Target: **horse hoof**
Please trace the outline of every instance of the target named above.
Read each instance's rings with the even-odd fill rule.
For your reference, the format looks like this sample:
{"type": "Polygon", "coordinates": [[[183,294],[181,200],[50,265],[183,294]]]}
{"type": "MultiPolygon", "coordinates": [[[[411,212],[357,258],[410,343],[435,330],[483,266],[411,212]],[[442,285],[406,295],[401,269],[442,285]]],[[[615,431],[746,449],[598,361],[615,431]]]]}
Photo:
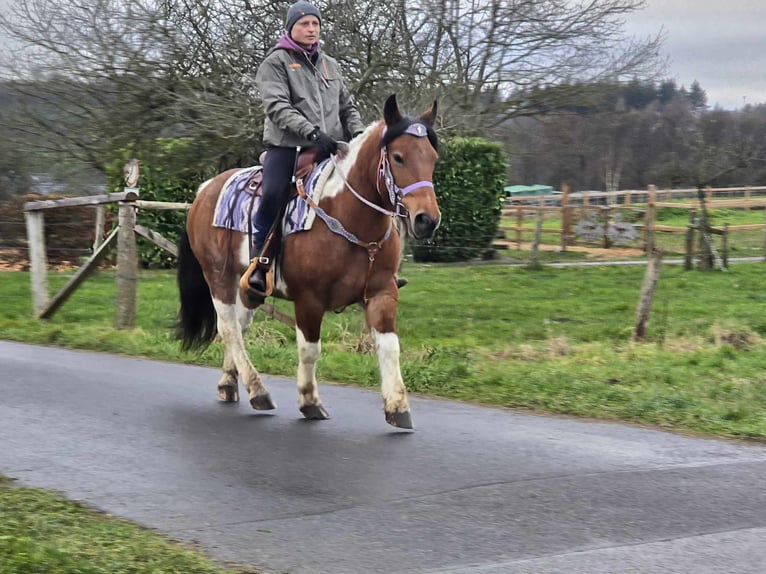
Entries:
{"type": "Polygon", "coordinates": [[[253,409],[258,410],[272,410],[276,408],[276,404],[272,400],[268,393],[263,393],[265,394],[257,395],[250,399],[250,403],[253,409]]]}
{"type": "Polygon", "coordinates": [[[411,415],[409,411],[403,412],[394,412],[392,413],[386,412],[386,422],[391,425],[398,428],[409,429],[413,429],[412,419],[411,415]]]}
{"type": "Polygon", "coordinates": [[[306,419],[311,420],[325,420],[330,418],[328,413],[321,404],[309,404],[299,408],[306,419]]]}
{"type": "Polygon", "coordinates": [[[219,399],[224,402],[230,403],[234,403],[239,402],[239,395],[238,390],[234,387],[229,385],[225,385],[218,388],[219,399]]]}

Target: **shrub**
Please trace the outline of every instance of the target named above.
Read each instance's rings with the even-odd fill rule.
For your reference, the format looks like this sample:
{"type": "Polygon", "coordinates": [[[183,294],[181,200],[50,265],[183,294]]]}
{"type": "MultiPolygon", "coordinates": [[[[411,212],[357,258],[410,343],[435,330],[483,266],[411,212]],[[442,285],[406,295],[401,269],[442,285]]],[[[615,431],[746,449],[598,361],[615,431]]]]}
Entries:
{"type": "Polygon", "coordinates": [[[507,163],[501,144],[478,138],[455,138],[440,142],[440,159],[434,175],[434,182],[437,196],[442,213],[442,222],[433,239],[426,242],[414,242],[411,247],[415,261],[464,261],[478,256],[491,242],[496,234],[500,220],[504,192],[503,188],[507,170],[507,163]]]}
{"type": "MultiPolygon", "coordinates": [[[[203,144],[191,138],[159,139],[153,149],[144,151],[124,150],[122,157],[115,160],[108,170],[108,179],[109,187],[112,192],[122,191],[124,187],[123,176],[123,166],[128,159],[135,158],[140,161],[140,180],[138,185],[140,198],[149,201],[182,202],[191,203],[195,196],[197,187],[206,179],[213,174],[213,167],[205,164],[203,144]]],[[[186,212],[179,210],[155,210],[143,209],[138,211],[137,222],[159,233],[171,242],[177,242],[180,232],[186,223],[186,212]]],[[[150,242],[139,237],[138,244],[140,262],[145,267],[155,267],[168,268],[174,266],[175,261],[172,255],[150,242]]]]}

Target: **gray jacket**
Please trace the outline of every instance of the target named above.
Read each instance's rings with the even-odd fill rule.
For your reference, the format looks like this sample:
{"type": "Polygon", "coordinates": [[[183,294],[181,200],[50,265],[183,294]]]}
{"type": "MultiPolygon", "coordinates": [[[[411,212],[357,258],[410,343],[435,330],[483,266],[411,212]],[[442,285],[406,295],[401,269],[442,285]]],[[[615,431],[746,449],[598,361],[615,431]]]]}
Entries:
{"type": "Polygon", "coordinates": [[[310,145],[307,136],[316,126],[337,140],[348,140],[356,133],[364,129],[359,113],[343,80],[336,60],[320,52],[315,66],[305,54],[275,47],[259,66],[256,76],[256,86],[260,92],[266,116],[262,141],[268,146],[280,146],[289,147],[310,145]]]}

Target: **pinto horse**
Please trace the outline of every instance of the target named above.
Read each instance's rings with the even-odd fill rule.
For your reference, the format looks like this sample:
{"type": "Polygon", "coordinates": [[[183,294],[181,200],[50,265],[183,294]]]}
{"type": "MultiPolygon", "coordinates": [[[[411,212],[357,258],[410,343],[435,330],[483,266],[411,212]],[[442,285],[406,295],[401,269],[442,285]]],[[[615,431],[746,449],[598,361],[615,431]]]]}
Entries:
{"type": "MultiPolygon", "coordinates": [[[[439,225],[441,216],[431,179],[437,159],[437,139],[433,128],[437,102],[419,118],[403,117],[393,94],[385,103],[384,116],[351,141],[344,157],[333,157],[332,165],[325,168],[317,179],[315,200],[304,200],[317,217],[309,230],[283,235],[280,254],[275,264],[274,296],[294,302],[298,356],[297,380],[299,409],[306,419],[330,418],[319,397],[315,368],[321,352],[320,331],[324,313],[354,304],[363,305],[379,363],[385,418],[390,425],[412,429],[412,419],[400,367],[400,346],[396,328],[398,292],[395,276],[400,259],[400,228],[417,239],[430,238],[439,225]]],[[[248,234],[212,226],[217,198],[233,170],[228,170],[202,184],[189,211],[186,228],[179,247],[178,281],[181,301],[177,333],[186,349],[206,346],[219,334],[225,346],[222,377],[218,384],[219,399],[226,402],[239,401],[238,378],[245,384],[252,408],[265,411],[276,407],[246,352],[243,335],[253,319],[253,306],[239,281],[250,263],[248,234]]]]}

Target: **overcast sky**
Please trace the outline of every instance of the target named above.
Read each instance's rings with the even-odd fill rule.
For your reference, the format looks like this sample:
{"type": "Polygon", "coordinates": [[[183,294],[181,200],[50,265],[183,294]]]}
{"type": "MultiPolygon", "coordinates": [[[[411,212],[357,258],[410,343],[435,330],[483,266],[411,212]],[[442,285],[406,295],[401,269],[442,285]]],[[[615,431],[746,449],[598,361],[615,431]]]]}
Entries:
{"type": "MultiPolygon", "coordinates": [[[[687,87],[696,79],[707,92],[709,106],[717,105],[727,109],[741,108],[744,103],[766,103],[766,0],[647,0],[647,8],[626,17],[626,31],[643,37],[657,32],[662,28],[666,29],[665,53],[669,59],[668,77],[675,79],[678,84],[687,87]]],[[[6,10],[12,0],[0,0],[0,10],[6,10]]]]}
{"type": "Polygon", "coordinates": [[[669,59],[668,77],[675,79],[678,84],[688,87],[696,79],[707,93],[709,106],[717,105],[727,109],[741,108],[744,103],[766,103],[766,0],[647,0],[647,8],[627,17],[626,28],[631,33],[644,36],[663,27],[666,31],[665,52],[669,59]]]}

